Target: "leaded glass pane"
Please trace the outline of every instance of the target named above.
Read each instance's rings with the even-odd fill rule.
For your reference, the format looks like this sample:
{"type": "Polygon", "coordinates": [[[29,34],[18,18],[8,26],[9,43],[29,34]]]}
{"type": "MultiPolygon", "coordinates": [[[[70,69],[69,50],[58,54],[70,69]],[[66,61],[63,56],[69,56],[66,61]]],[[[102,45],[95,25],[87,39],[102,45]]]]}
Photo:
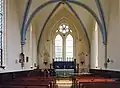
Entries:
{"type": "Polygon", "coordinates": [[[69,34],[66,39],[66,57],[68,61],[72,59],[73,57],[73,39],[71,35],[69,34]]]}
{"type": "Polygon", "coordinates": [[[55,58],[59,60],[60,60],[61,57],[62,59],[62,37],[59,35],[57,35],[55,39],[55,58]]]}
{"type": "Polygon", "coordinates": [[[65,24],[63,24],[59,26],[59,31],[64,34],[68,32],[69,32],[69,26],[65,24]]]}

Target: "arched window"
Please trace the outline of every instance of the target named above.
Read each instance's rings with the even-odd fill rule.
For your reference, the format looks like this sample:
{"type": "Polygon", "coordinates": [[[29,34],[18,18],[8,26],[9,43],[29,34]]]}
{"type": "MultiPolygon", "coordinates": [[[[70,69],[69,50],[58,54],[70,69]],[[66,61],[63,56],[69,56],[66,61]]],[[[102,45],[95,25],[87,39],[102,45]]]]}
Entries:
{"type": "Polygon", "coordinates": [[[72,60],[73,56],[73,37],[69,34],[66,39],[66,58],[70,60],[72,60]]]}
{"type": "Polygon", "coordinates": [[[55,39],[55,56],[57,61],[61,60],[62,58],[62,37],[58,34],[55,39]]]}
{"type": "Polygon", "coordinates": [[[70,28],[67,24],[61,24],[56,31],[57,35],[55,39],[55,60],[58,61],[73,61],[73,50],[74,52],[73,47],[74,49],[73,44],[73,38],[71,34],[72,34],[72,30],[70,28]]]}

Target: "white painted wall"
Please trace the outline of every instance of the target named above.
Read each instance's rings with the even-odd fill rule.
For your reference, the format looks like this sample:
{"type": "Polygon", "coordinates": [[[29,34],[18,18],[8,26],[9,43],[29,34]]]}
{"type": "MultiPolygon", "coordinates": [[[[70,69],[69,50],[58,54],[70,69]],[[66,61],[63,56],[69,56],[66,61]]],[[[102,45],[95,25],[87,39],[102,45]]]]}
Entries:
{"type": "MultiPolygon", "coordinates": [[[[120,59],[119,51],[120,53],[120,46],[119,48],[120,42],[118,38],[119,38],[119,31],[120,33],[119,26],[120,28],[119,23],[120,25],[119,20],[120,15],[119,12],[119,2],[118,0],[112,1],[112,0],[107,3],[107,1],[101,0],[102,7],[104,12],[106,24],[108,33],[108,40],[107,53],[108,51],[107,56],[108,58],[114,62],[112,63],[111,61],[108,65],[108,70],[118,70],[116,71],[120,70],[119,66],[120,67],[119,63],[120,63],[119,57],[120,59]]],[[[98,34],[98,69],[103,69],[104,71],[105,67],[104,69],[105,57],[105,47],[102,42],[103,42],[101,35],[101,31],[99,29],[98,34]]],[[[94,50],[95,45],[95,43],[94,30],[93,32],[91,45],[92,43],[91,47],[93,50],[91,53],[91,57],[92,59],[91,64],[92,68],[95,68],[95,55],[92,54],[95,54],[96,50],[95,48],[94,50]]]]}
{"type": "MultiPolygon", "coordinates": [[[[20,31],[21,25],[19,23],[19,19],[17,11],[18,9],[16,3],[15,5],[15,0],[7,0],[7,4],[6,7],[7,5],[6,9],[7,7],[6,16],[6,34],[5,32],[6,36],[5,34],[6,39],[5,42],[6,40],[5,51],[6,51],[5,54],[4,58],[5,60],[5,70],[1,69],[0,68],[0,73],[8,72],[21,71],[27,70],[31,70],[30,66],[32,65],[30,64],[31,62],[29,64],[25,64],[25,68],[23,69],[21,68],[21,64],[19,62],[19,55],[21,51],[21,42],[20,31]]],[[[34,57],[36,57],[35,54],[34,57]]],[[[27,47],[29,47],[28,45],[27,47]]]]}
{"type": "MultiPolygon", "coordinates": [[[[119,48],[120,42],[118,38],[119,38],[119,31],[120,33],[119,26],[120,28],[119,23],[120,25],[119,20],[120,15],[119,12],[119,4],[118,0],[117,0],[114,2],[111,0],[111,3],[108,4],[110,4],[109,7],[110,5],[109,9],[108,6],[103,6],[104,10],[104,11],[108,11],[106,12],[105,13],[105,20],[106,20],[108,35],[108,39],[107,54],[107,58],[108,58],[114,62],[110,62],[108,65],[108,69],[106,70],[111,70],[120,71],[120,67],[119,69],[120,65],[119,66],[120,60],[119,61],[120,56],[119,54],[120,50],[120,46],[119,48]]],[[[98,62],[99,60],[98,67],[99,69],[103,69],[104,71],[105,67],[104,69],[105,57],[105,47],[102,42],[103,42],[101,35],[101,33],[99,29],[98,40],[98,62]]],[[[93,58],[92,65],[92,67],[93,69],[95,64],[93,63],[95,62],[93,58]]],[[[94,46],[94,43],[92,43],[92,46],[94,46]]],[[[95,53],[94,50],[92,53],[96,54],[95,53]]],[[[103,3],[101,4],[103,5],[103,3]]],[[[94,37],[93,38],[94,40],[94,37]]]]}
{"type": "Polygon", "coordinates": [[[119,9],[119,1],[117,0],[113,1],[111,4],[111,8],[109,21],[108,30],[108,58],[111,60],[113,60],[113,63],[109,63],[108,68],[108,69],[113,70],[119,70],[120,72],[120,39],[119,41],[120,33],[119,35],[120,31],[120,21],[119,23],[120,19],[119,21],[120,16],[119,11],[120,7],[119,9]]]}
{"type": "Polygon", "coordinates": [[[7,56],[6,56],[5,60],[6,58],[6,67],[4,71],[2,72],[16,71],[21,70],[20,64],[15,62],[17,61],[16,60],[18,61],[20,52],[20,31],[19,27],[20,28],[18,24],[18,15],[16,11],[16,7],[14,3],[14,0],[9,1],[9,0],[7,2],[7,12],[6,27],[6,36],[5,34],[6,38],[6,43],[7,41],[6,50],[8,52],[5,52],[7,56]]]}
{"type": "Polygon", "coordinates": [[[24,70],[28,69],[32,69],[37,68],[33,65],[37,63],[37,56],[36,58],[37,52],[37,47],[36,36],[36,32],[34,24],[31,24],[28,30],[27,29],[26,42],[24,48],[25,59],[25,63],[24,70]],[[26,62],[26,57],[30,58],[29,59],[28,62],[26,62]]]}

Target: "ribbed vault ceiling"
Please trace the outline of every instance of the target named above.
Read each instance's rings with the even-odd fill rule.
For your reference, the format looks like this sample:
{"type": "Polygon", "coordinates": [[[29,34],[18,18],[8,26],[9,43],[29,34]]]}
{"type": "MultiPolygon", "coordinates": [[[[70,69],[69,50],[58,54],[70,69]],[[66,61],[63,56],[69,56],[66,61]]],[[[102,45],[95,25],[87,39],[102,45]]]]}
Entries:
{"type": "MultiPolygon", "coordinates": [[[[94,27],[93,23],[94,24],[95,23],[94,19],[90,14],[89,12],[88,12],[83,8],[70,3],[70,4],[76,12],[77,14],[80,18],[84,24],[87,30],[88,36],[91,40],[92,31],[94,27]]],[[[40,31],[46,20],[49,15],[54,7],[58,4],[56,3],[54,4],[52,4],[48,5],[40,11],[37,14],[34,18],[33,20],[36,26],[36,33],[38,33],[37,36],[37,40],[38,40],[40,32],[40,31]]],[[[18,1],[14,0],[16,1],[16,6],[17,4],[19,8],[18,8],[20,12],[19,12],[20,14],[19,15],[20,19],[25,15],[24,14],[25,9],[27,2],[27,0],[16,0],[18,1]]],[[[87,5],[99,16],[97,7],[95,3],[95,0],[77,0],[75,1],[79,1],[87,5]]],[[[28,18],[34,10],[40,5],[50,0],[32,0],[32,2],[29,13],[28,14],[28,18]]],[[[110,1],[112,0],[100,0],[104,11],[105,17],[105,19],[106,23],[108,21],[108,17],[106,16],[109,12],[110,1]]],[[[59,12],[62,8],[66,8],[71,14],[73,14],[70,10],[65,4],[61,4],[59,8],[57,9],[53,15],[53,18],[55,14],[59,13],[59,12]]],[[[22,23],[22,21],[23,20],[19,20],[21,21],[20,23],[22,23]]],[[[62,11],[61,13],[64,15],[64,14],[62,11]]]]}

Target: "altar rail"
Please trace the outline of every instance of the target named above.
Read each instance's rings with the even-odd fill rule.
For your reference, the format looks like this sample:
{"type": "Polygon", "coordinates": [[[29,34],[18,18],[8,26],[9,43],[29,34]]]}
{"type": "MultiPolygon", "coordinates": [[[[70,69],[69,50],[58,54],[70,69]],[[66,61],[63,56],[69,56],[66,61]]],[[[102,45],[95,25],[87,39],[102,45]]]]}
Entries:
{"type": "Polygon", "coordinates": [[[76,72],[76,59],[75,59],[72,61],[66,61],[68,60],[64,61],[66,60],[61,61],[57,61],[53,59],[53,68],[56,69],[74,69],[76,72]]]}

